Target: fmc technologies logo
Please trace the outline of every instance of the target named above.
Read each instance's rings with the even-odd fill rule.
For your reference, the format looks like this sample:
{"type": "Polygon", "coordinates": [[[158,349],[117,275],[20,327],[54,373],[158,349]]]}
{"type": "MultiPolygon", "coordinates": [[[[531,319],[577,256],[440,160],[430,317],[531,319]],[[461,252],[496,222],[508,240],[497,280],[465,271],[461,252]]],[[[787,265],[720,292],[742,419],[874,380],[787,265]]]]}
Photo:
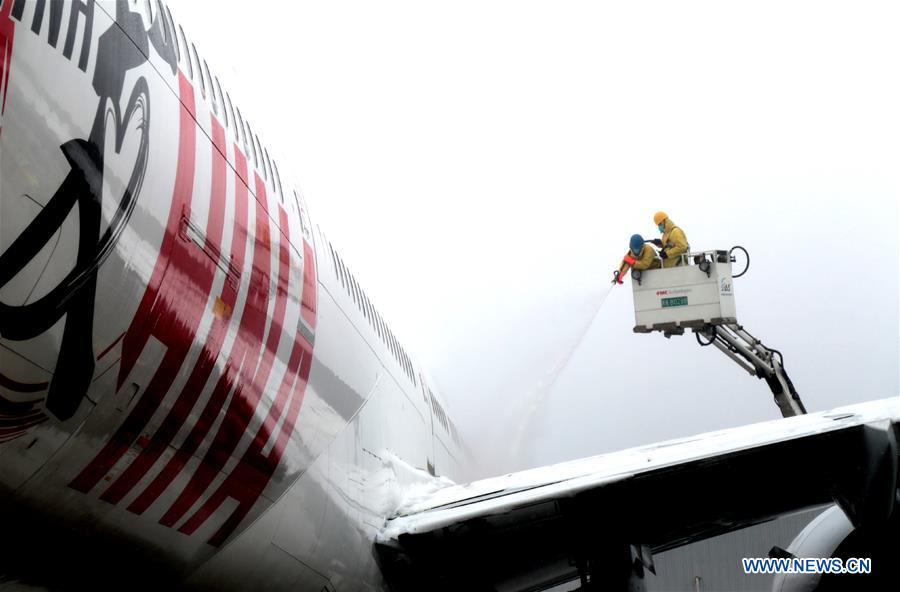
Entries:
{"type": "Polygon", "coordinates": [[[681,294],[687,294],[692,292],[692,288],[678,288],[680,289],[659,290],[655,291],[657,296],[663,296],[681,294]]]}

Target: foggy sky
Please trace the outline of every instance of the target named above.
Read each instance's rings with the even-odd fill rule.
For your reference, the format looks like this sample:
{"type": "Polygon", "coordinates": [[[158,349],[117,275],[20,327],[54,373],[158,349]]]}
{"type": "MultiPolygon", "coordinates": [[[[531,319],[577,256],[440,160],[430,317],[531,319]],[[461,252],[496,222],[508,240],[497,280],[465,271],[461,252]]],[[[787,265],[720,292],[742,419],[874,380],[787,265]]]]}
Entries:
{"type": "Polygon", "coordinates": [[[172,2],[172,12],[288,177],[293,177],[319,222],[409,351],[432,374],[461,430],[482,459],[473,476],[550,463],[779,416],[767,387],[712,348],[701,349],[691,336],[635,335],[629,282],[612,290],[574,354],[532,414],[519,449],[508,451],[523,407],[590,322],[633,233],[657,237],[651,215],[662,208],[684,229],[694,250],[744,245],[752,256],[750,272],[734,282],[738,319],[752,334],[784,354],[786,368],[809,411],[899,394],[898,231],[900,136],[900,41],[894,29],[900,15],[893,3],[764,2],[760,3],[432,2],[172,2]]]}

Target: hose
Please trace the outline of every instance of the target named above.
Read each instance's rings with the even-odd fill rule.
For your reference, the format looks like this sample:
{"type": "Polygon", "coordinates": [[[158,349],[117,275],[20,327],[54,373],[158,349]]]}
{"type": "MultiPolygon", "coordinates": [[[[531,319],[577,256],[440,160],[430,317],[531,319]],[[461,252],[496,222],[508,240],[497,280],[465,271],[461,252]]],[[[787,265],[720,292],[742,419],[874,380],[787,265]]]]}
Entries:
{"type": "Polygon", "coordinates": [[[746,273],[749,269],[750,259],[748,251],[742,246],[736,245],[729,250],[729,256],[734,262],[733,256],[733,252],[737,249],[742,250],[746,258],[746,264],[743,270],[738,274],[732,274],[732,278],[736,278],[740,277],[746,273]]]}
{"type": "Polygon", "coordinates": [[[705,327],[703,331],[696,331],[694,332],[696,340],[701,347],[709,346],[714,342],[716,338],[715,327],[707,326],[709,327],[705,327]],[[700,337],[701,333],[705,333],[709,331],[713,334],[709,340],[705,342],[700,337]]]}

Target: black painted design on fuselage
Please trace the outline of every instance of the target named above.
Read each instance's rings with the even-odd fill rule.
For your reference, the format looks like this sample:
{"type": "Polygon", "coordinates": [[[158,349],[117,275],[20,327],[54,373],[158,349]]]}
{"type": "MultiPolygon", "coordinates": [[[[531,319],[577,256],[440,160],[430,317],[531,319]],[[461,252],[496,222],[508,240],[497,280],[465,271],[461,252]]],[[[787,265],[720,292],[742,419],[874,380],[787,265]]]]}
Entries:
{"type": "MultiPolygon", "coordinates": [[[[160,17],[148,32],[139,14],[130,11],[127,0],[119,0],[116,7],[116,23],[99,37],[93,87],[99,99],[91,131],[87,139],[78,138],[70,140],[59,146],[72,169],[43,209],[0,257],[0,288],[12,280],[44,247],[59,230],[77,203],[79,228],[76,261],[73,268],[59,284],[38,300],[18,306],[0,304],[0,338],[16,341],[28,340],[41,335],[66,316],[58,358],[46,399],[45,407],[60,420],[68,419],[76,412],[91,382],[95,363],[93,347],[93,325],[98,268],[112,251],[131,215],[144,178],[149,148],[150,101],[147,79],[139,76],[123,108],[122,103],[126,73],[146,62],[150,42],[175,73],[174,36],[160,17]],[[105,137],[112,132],[116,153],[120,153],[129,125],[133,121],[139,124],[132,128],[141,135],[135,160],[126,186],[107,229],[101,234],[105,137]]],[[[85,14],[85,39],[78,67],[86,70],[94,8],[94,1],[74,2],[71,9],[70,27],[64,51],[70,58],[78,14],[85,14]]],[[[55,48],[61,16],[56,2],[51,2],[49,44],[55,48]]],[[[31,30],[39,33],[44,2],[39,0],[31,30]]],[[[21,19],[24,0],[17,0],[11,16],[21,19]]]]}
{"type": "MultiPolygon", "coordinates": [[[[85,19],[81,53],[80,52],[78,67],[84,72],[87,68],[90,52],[90,44],[93,27],[94,5],[93,0],[74,0],[71,4],[65,45],[63,49],[63,54],[67,59],[71,59],[77,32],[77,28],[80,14],[85,19]]],[[[48,43],[56,49],[62,20],[63,6],[62,0],[50,0],[48,43]]],[[[31,29],[35,34],[40,34],[47,0],[35,0],[31,29]]],[[[27,0],[15,0],[11,13],[11,17],[21,22],[27,0]]]]}

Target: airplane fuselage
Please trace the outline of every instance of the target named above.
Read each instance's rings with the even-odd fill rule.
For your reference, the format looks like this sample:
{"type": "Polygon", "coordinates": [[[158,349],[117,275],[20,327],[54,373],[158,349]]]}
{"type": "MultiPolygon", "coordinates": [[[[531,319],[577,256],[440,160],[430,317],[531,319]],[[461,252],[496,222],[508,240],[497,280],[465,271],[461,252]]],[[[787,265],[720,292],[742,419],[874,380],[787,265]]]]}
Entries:
{"type": "Polygon", "coordinates": [[[88,581],[97,587],[116,586],[127,573],[130,587],[183,582],[197,587],[338,590],[383,587],[371,543],[405,486],[429,474],[458,478],[462,455],[457,432],[427,375],[408,354],[309,213],[304,199],[283,180],[275,162],[163,5],[156,2],[34,2],[3,0],[0,6],[0,510],[4,523],[2,574],[59,585],[88,581]]]}

